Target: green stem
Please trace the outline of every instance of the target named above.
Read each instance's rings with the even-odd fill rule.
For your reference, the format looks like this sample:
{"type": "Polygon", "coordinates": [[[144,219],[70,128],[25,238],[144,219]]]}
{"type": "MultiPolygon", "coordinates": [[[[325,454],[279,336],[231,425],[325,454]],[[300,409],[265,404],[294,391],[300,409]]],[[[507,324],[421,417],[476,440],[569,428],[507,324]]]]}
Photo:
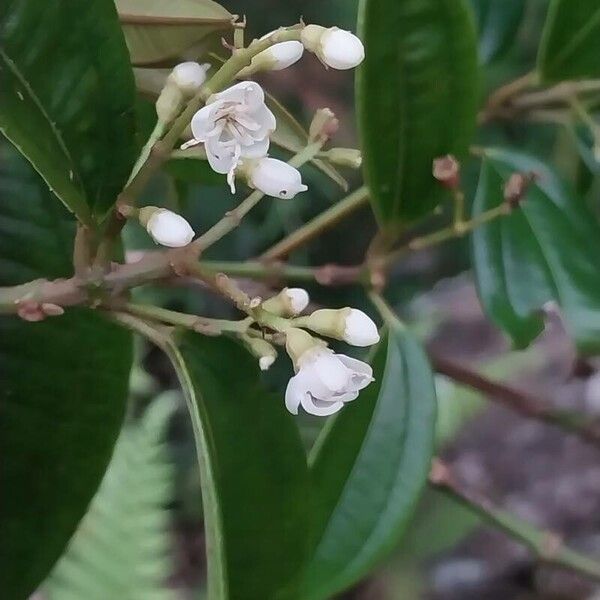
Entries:
{"type": "Polygon", "coordinates": [[[502,509],[495,506],[488,498],[463,488],[455,479],[448,466],[438,460],[434,462],[430,477],[430,481],[433,486],[446,495],[457,501],[492,525],[503,531],[510,537],[527,546],[534,555],[543,562],[570,570],[600,582],[600,562],[567,547],[557,534],[542,530],[502,509]]]}
{"type": "Polygon", "coordinates": [[[166,123],[158,119],[154,128],[141,151],[128,179],[127,184],[128,186],[136,176],[142,166],[147,160],[155,143],[163,136],[166,128],[166,123]]]}
{"type": "Polygon", "coordinates": [[[465,199],[464,194],[461,189],[457,189],[453,191],[453,225],[455,230],[458,231],[462,229],[465,219],[465,199]]]}
{"type": "Polygon", "coordinates": [[[133,315],[195,330],[201,333],[211,334],[215,335],[224,332],[236,332],[240,333],[245,332],[252,323],[252,319],[247,318],[240,321],[236,321],[221,319],[214,319],[170,310],[155,306],[149,306],[132,303],[123,303],[119,308],[133,315]]]}
{"type": "MultiPolygon", "coordinates": [[[[261,191],[255,190],[233,210],[228,212],[223,218],[206,232],[195,240],[191,246],[196,252],[200,254],[238,226],[241,221],[252,208],[257,205],[264,196],[261,191]]],[[[298,168],[313,159],[322,146],[323,142],[319,141],[308,145],[288,161],[291,166],[298,168]]]]}
{"type": "Polygon", "coordinates": [[[390,253],[382,258],[383,264],[388,267],[395,262],[409,251],[415,251],[420,250],[434,246],[454,238],[461,237],[472,231],[478,227],[497,218],[509,215],[511,210],[509,204],[503,203],[479,215],[468,221],[464,221],[458,224],[452,223],[451,225],[427,235],[415,238],[406,245],[390,253]]]}
{"type": "Polygon", "coordinates": [[[369,292],[369,298],[378,311],[388,327],[398,329],[404,329],[405,326],[390,306],[385,300],[382,295],[374,291],[369,292]]]}
{"type": "Polygon", "coordinates": [[[288,256],[291,252],[305,244],[336,224],[350,214],[367,203],[369,192],[367,186],[362,186],[346,197],[289,235],[265,252],[260,257],[261,260],[273,260],[282,258],[288,256]]]}

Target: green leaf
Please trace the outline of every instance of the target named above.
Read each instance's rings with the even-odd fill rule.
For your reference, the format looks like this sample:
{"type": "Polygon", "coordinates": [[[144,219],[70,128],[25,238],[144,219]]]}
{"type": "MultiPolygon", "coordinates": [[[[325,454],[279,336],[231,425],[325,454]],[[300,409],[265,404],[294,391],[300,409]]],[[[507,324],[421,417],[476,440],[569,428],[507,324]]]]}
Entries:
{"type": "Polygon", "coordinates": [[[266,393],[259,384],[256,360],[236,342],[226,338],[207,338],[188,331],[180,338],[177,348],[167,348],[187,398],[194,427],[200,464],[207,540],[209,592],[213,598],[241,600],[296,598],[293,582],[305,558],[307,547],[307,469],[304,451],[293,418],[285,409],[283,400],[266,393]]]}
{"type": "Polygon", "coordinates": [[[525,7],[525,0],[470,0],[475,12],[479,33],[479,53],[481,61],[486,64],[492,61],[503,53],[511,44],[521,23],[525,7]]]}
{"type": "Polygon", "coordinates": [[[600,229],[597,219],[582,200],[546,166],[535,158],[510,150],[486,149],[473,210],[473,218],[503,202],[503,184],[513,172],[534,172],[538,176],[517,209],[509,216],[498,219],[476,229],[472,236],[472,258],[480,300],[488,316],[511,336],[516,346],[523,347],[532,341],[543,328],[543,320],[538,310],[549,300],[555,300],[561,308],[567,329],[582,352],[597,352],[600,348],[600,274],[596,258],[600,253],[600,229]]]}
{"type": "MultiPolygon", "coordinates": [[[[0,316],[0,456],[0,517],[3,540],[0,546],[0,585],[3,595],[14,600],[26,599],[45,577],[64,549],[96,490],[108,463],[123,417],[132,352],[129,335],[92,310],[70,308],[64,316],[51,318],[41,323],[27,323],[14,316],[0,316]]],[[[7,145],[0,145],[1,168],[0,177],[0,285],[17,284],[36,277],[64,277],[70,274],[73,224],[63,207],[52,200],[46,186],[21,158],[8,153],[7,145]]]]}
{"type": "Polygon", "coordinates": [[[133,119],[134,85],[126,48],[112,0],[88,0],[83,11],[80,0],[65,0],[40,4],[37,0],[7,0],[0,5],[0,33],[2,56],[0,63],[0,86],[1,91],[0,126],[7,136],[28,158],[64,203],[84,220],[89,220],[83,199],[97,215],[102,215],[113,204],[129,173],[134,159],[133,119]]]}
{"type": "Polygon", "coordinates": [[[75,165],[65,146],[63,139],[37,97],[19,72],[15,64],[0,49],[0,130],[30,161],[43,177],[50,188],[62,202],[86,224],[92,224],[91,214],[85,198],[85,192],[75,170],[75,165]]]}
{"type": "Polygon", "coordinates": [[[122,432],[116,445],[111,462],[100,487],[68,548],[43,586],[44,596],[50,600],[89,600],[109,598],[123,600],[147,599],[158,600],[176,600],[175,592],[164,585],[173,571],[170,514],[168,507],[173,498],[174,468],[166,439],[167,427],[178,401],[172,392],[157,398],[146,410],[140,420],[127,426],[122,432]]]}
{"type": "Polygon", "coordinates": [[[596,0],[551,0],[538,53],[538,69],[541,79],[545,82],[555,82],[563,80],[596,77],[600,75],[600,63],[597,58],[600,54],[600,6],[596,0]]]}
{"type": "Polygon", "coordinates": [[[383,557],[395,547],[412,515],[427,478],[430,460],[434,449],[435,409],[435,393],[432,374],[425,353],[408,332],[398,326],[392,326],[390,333],[379,345],[373,361],[375,382],[365,389],[358,400],[347,407],[326,426],[313,451],[311,471],[315,498],[313,509],[314,521],[315,550],[305,573],[302,598],[308,600],[325,599],[358,581],[383,557]]]}
{"type": "Polygon", "coordinates": [[[436,157],[450,153],[460,157],[465,154],[474,129],[478,97],[478,77],[476,37],[472,14],[466,0],[361,0],[359,15],[359,34],[365,42],[366,58],[358,71],[357,88],[360,136],[362,141],[366,181],[370,188],[372,205],[380,224],[396,232],[401,221],[419,218],[433,209],[444,196],[441,187],[432,176],[432,162],[436,157]]]}
{"type": "Polygon", "coordinates": [[[207,47],[213,47],[223,34],[232,28],[233,15],[219,4],[211,0],[135,0],[115,0],[116,5],[123,28],[132,63],[138,66],[155,64],[180,57],[185,51],[189,55],[201,56],[207,47]]]}

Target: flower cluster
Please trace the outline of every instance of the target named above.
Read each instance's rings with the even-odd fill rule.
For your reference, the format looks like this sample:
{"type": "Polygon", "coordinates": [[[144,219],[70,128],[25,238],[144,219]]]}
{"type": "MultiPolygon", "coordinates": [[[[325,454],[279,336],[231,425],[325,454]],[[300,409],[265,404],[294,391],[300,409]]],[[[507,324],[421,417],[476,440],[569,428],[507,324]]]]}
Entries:
{"type": "MultiPolygon", "coordinates": [[[[312,335],[307,330],[320,335],[344,341],[352,345],[364,347],[376,344],[380,339],[376,325],[363,311],[353,308],[315,310],[309,316],[297,316],[310,304],[307,292],[299,288],[286,288],[277,295],[262,303],[262,308],[273,315],[289,317],[289,325],[285,330],[285,346],[294,366],[295,374],[288,383],[285,398],[286,407],[293,414],[298,414],[300,406],[305,412],[319,416],[328,416],[340,410],[346,403],[356,399],[360,391],[373,381],[372,368],[366,363],[342,354],[337,354],[328,348],[325,341],[312,335]]],[[[274,348],[260,339],[260,345],[252,341],[252,351],[257,355],[262,370],[268,368],[275,360],[274,348]]]]}
{"type": "MultiPolygon", "coordinates": [[[[271,137],[277,126],[276,119],[265,100],[265,94],[259,83],[245,79],[207,98],[204,106],[193,115],[190,124],[192,139],[182,145],[182,150],[202,144],[204,156],[214,171],[226,175],[231,192],[235,193],[235,179],[241,177],[252,188],[268,196],[289,200],[307,189],[298,170],[290,164],[268,156],[271,137]]],[[[300,39],[280,41],[255,54],[248,65],[237,73],[237,78],[247,78],[259,71],[285,69],[298,61],[306,50],[315,54],[327,68],[348,69],[357,66],[364,59],[364,49],[360,40],[352,33],[335,27],[327,28],[316,25],[307,25],[299,34],[300,39]]],[[[174,67],[156,103],[159,131],[177,117],[187,100],[201,93],[210,65],[191,62],[182,63],[174,67]]],[[[180,247],[189,244],[194,236],[193,230],[183,218],[163,208],[140,220],[156,243],[170,247],[180,247]]],[[[337,127],[337,119],[327,108],[316,115],[309,138],[310,142],[328,139],[337,127]]],[[[357,168],[360,164],[360,153],[353,149],[330,149],[323,155],[333,162],[357,168]]],[[[271,31],[260,39],[264,40],[275,33],[271,31]]]]}

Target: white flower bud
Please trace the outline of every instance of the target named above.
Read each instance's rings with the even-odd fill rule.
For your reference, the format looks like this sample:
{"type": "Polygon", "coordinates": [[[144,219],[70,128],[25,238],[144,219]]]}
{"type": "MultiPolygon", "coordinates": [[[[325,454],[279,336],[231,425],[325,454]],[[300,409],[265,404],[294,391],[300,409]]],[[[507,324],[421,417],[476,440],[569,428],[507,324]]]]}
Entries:
{"type": "Polygon", "coordinates": [[[277,352],[274,346],[267,341],[261,338],[256,338],[245,335],[242,335],[242,340],[253,355],[258,358],[259,366],[262,371],[265,371],[269,369],[275,361],[277,357],[277,352]]]}
{"type": "Polygon", "coordinates": [[[367,314],[357,309],[351,308],[345,319],[345,325],[343,337],[344,341],[352,345],[364,347],[373,345],[379,342],[380,338],[376,324],[373,321],[367,314]]]}
{"type": "Polygon", "coordinates": [[[296,194],[308,190],[307,186],[302,183],[300,172],[292,166],[282,161],[272,158],[264,157],[249,164],[246,172],[249,185],[267,195],[284,199],[292,199],[296,194]]]}
{"type": "Polygon", "coordinates": [[[156,243],[168,247],[181,247],[185,246],[191,242],[195,234],[188,222],[181,216],[167,209],[150,206],[140,210],[139,215],[140,223],[145,226],[147,231],[156,243]]]}
{"type": "Polygon", "coordinates": [[[265,371],[269,369],[275,361],[275,356],[269,355],[264,355],[266,356],[261,356],[259,359],[259,366],[260,370],[265,371]]]}
{"type": "MultiPolygon", "coordinates": [[[[296,63],[302,57],[304,50],[303,43],[293,40],[278,43],[261,52],[254,57],[249,68],[249,73],[252,73],[263,70],[282,70],[296,63]]],[[[266,34],[262,39],[271,34],[266,34]]]]}
{"type": "Polygon", "coordinates": [[[321,309],[314,312],[306,319],[306,326],[317,333],[338,339],[356,346],[369,346],[378,342],[380,338],[376,325],[368,315],[357,309],[348,307],[341,309],[321,309]]]}
{"type": "Polygon", "coordinates": [[[360,39],[350,32],[334,27],[328,29],[315,25],[309,25],[301,32],[301,38],[304,45],[309,51],[314,52],[325,65],[335,69],[344,70],[358,66],[364,60],[364,47],[360,39]]]}
{"type": "Polygon", "coordinates": [[[201,65],[195,62],[190,61],[178,64],[173,69],[170,77],[184,95],[190,97],[196,94],[206,80],[207,72],[211,65],[207,63],[201,65]]]}
{"type": "Polygon", "coordinates": [[[262,307],[267,311],[273,314],[284,317],[291,317],[296,316],[302,312],[307,306],[309,302],[309,296],[306,290],[299,288],[284,288],[281,292],[263,302],[262,307]]]}

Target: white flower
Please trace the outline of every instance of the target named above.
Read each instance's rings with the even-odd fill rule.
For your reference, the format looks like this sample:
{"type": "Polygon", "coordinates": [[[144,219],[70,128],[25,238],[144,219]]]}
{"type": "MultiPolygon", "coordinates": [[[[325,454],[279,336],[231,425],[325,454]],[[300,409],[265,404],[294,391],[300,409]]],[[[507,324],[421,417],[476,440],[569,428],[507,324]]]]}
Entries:
{"type": "Polygon", "coordinates": [[[156,209],[147,220],[146,225],[146,229],[155,242],[161,245],[169,247],[181,247],[185,246],[191,242],[195,234],[188,222],[181,216],[173,212],[166,209],[156,209]]]}
{"type": "MultiPolygon", "coordinates": [[[[298,41],[292,40],[290,41],[280,42],[261,52],[252,59],[251,70],[282,70],[297,62],[302,56],[304,51],[304,47],[302,43],[298,41]]],[[[263,39],[271,34],[267,34],[260,39],[263,39]]]]}
{"type": "Polygon", "coordinates": [[[207,72],[211,65],[207,63],[201,65],[195,62],[189,61],[178,64],[174,67],[171,74],[172,79],[179,89],[187,96],[193,95],[198,91],[205,81],[207,76],[207,72]]]}
{"type": "Polygon", "coordinates": [[[297,361],[297,374],[291,378],[286,389],[285,400],[286,408],[293,414],[297,414],[300,404],[307,413],[319,416],[328,416],[340,410],[344,404],[357,398],[359,391],[373,381],[371,366],[361,361],[341,354],[336,354],[330,349],[317,345],[305,351],[297,361]]]}
{"type": "Polygon", "coordinates": [[[367,314],[360,310],[351,308],[345,318],[345,323],[343,336],[343,340],[352,345],[361,347],[374,345],[379,342],[380,338],[376,324],[373,321],[367,314]]]}
{"type": "Polygon", "coordinates": [[[252,161],[245,169],[249,185],[267,195],[285,199],[292,199],[296,194],[308,190],[307,186],[302,183],[300,172],[295,168],[287,163],[277,159],[265,157],[256,161],[252,161]]]}
{"type": "Polygon", "coordinates": [[[327,29],[317,25],[309,25],[301,32],[301,39],[306,48],[317,55],[324,64],[335,69],[344,70],[358,66],[364,60],[364,47],[360,39],[351,32],[334,27],[327,29]]]}
{"type": "Polygon", "coordinates": [[[241,158],[259,158],[266,155],[270,143],[269,136],[276,127],[276,121],[273,114],[265,104],[263,90],[257,83],[249,81],[238,83],[227,89],[210,97],[206,105],[195,114],[191,121],[191,127],[195,142],[204,142],[208,161],[213,170],[219,173],[227,173],[230,185],[234,191],[233,181],[234,171],[241,158]]]}

